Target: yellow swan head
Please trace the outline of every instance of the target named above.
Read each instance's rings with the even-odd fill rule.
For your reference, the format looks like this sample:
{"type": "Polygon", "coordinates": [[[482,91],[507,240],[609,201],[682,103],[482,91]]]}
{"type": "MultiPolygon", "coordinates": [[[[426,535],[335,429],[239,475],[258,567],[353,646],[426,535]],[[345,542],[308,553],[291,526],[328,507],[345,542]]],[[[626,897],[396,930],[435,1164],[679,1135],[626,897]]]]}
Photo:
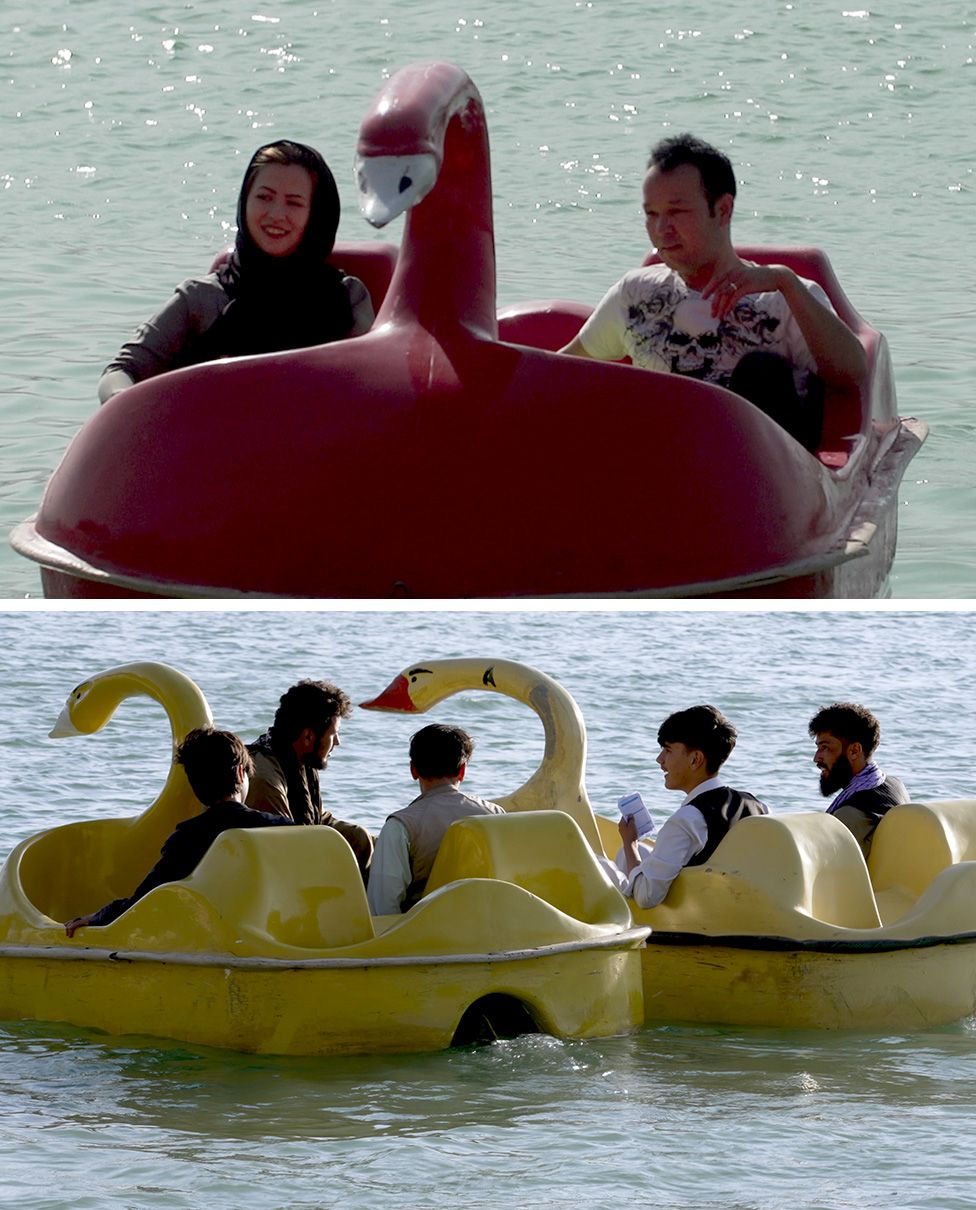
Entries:
{"type": "Polygon", "coordinates": [[[365,709],[394,712],[425,712],[446,698],[458,692],[478,688],[492,690],[523,699],[523,695],[515,690],[527,679],[540,678],[544,675],[527,666],[501,661],[461,658],[428,661],[409,666],[402,671],[380,695],[360,705],[365,709]],[[516,679],[509,676],[503,680],[504,688],[499,688],[495,674],[496,663],[507,670],[518,669],[521,675],[516,679]]]}
{"type": "Polygon", "coordinates": [[[407,713],[423,713],[454,693],[471,690],[493,691],[526,703],[541,718],[545,734],[545,753],[539,768],[522,787],[497,801],[508,810],[563,809],[575,819],[596,852],[603,852],[583,781],[586,750],[586,732],[581,713],[574,699],[563,686],[534,667],[503,659],[455,658],[419,661],[404,668],[380,695],[360,704],[363,709],[407,713]]]}
{"type": "Polygon", "coordinates": [[[168,665],[150,661],[143,661],[115,667],[98,674],[76,686],[69,695],[54,726],[49,734],[52,739],[91,734],[105,726],[123,700],[129,697],[143,695],[154,699],[164,707],[172,727],[174,742],[179,742],[192,728],[210,726],[213,722],[209,707],[200,690],[192,680],[168,665]]]}

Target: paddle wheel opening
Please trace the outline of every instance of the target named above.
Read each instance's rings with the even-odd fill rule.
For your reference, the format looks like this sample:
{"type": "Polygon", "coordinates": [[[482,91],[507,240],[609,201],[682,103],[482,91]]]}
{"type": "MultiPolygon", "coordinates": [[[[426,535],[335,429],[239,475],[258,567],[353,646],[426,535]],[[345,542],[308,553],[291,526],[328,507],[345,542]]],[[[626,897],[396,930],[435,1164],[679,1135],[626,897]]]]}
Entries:
{"type": "Polygon", "coordinates": [[[491,993],[474,1002],[463,1014],[450,1044],[455,1047],[490,1044],[494,1041],[512,1039],[528,1034],[534,1034],[543,1032],[527,1006],[513,996],[500,993],[491,993]]]}

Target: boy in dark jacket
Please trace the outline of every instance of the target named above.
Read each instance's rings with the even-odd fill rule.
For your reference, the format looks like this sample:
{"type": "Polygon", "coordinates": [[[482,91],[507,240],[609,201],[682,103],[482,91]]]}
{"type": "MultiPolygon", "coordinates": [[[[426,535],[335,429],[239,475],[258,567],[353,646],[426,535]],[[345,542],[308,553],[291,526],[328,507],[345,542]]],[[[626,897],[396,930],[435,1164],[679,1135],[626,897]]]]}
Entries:
{"type": "Polygon", "coordinates": [[[74,918],[66,923],[65,932],[70,939],[80,927],[109,925],[150,891],[165,883],[183,879],[193,872],[214,841],[222,832],[235,828],[299,826],[282,816],[249,809],[243,804],[253,766],[249,752],[241,740],[231,732],[202,728],[189,732],[177,750],[175,760],[184,767],[190,787],[205,808],[201,813],[180,823],[163,845],[159,860],[130,896],[114,900],[91,915],[74,918]]]}

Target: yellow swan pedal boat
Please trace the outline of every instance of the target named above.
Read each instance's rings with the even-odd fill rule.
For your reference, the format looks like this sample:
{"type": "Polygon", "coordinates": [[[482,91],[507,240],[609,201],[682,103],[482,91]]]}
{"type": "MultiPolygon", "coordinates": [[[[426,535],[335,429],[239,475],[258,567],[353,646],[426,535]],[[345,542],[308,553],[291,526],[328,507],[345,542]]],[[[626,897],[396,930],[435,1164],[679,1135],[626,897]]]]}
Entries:
{"type": "Polygon", "coordinates": [[[976,800],[904,804],[891,808],[878,825],[867,862],[849,829],[822,811],[745,818],[732,828],[706,865],[682,870],[661,905],[645,911],[632,904],[634,919],[653,928],[643,955],[645,1012],[648,1022],[679,1020],[765,1026],[882,1029],[913,1029],[944,1025],[976,1013],[976,800]]]}
{"type": "MultiPolygon", "coordinates": [[[[976,1013],[976,800],[902,805],[892,808],[877,827],[868,863],[848,828],[822,811],[754,817],[739,821],[705,865],[682,870],[662,905],[648,911],[631,904],[634,920],[652,929],[642,954],[645,1019],[649,1022],[687,1021],[780,1027],[911,1029],[947,1024],[976,1013]]],[[[545,735],[545,760],[534,778],[502,802],[510,812],[558,808],[573,817],[594,850],[612,856],[621,846],[616,821],[593,814],[585,787],[586,734],[579,708],[565,688],[538,670],[503,659],[422,660],[405,668],[368,708],[422,713],[455,693],[470,690],[494,691],[527,703],[541,717],[545,735]]]]}
{"type": "MultiPolygon", "coordinates": [[[[639,951],[648,930],[634,927],[625,901],[606,880],[577,824],[562,811],[469,819],[453,824],[436,859],[425,899],[404,916],[371,918],[354,854],[340,834],[327,827],[235,830],[220,835],[190,877],[155,888],[109,926],[81,930],[69,942],[62,923],[132,891],[177,823],[201,810],[179,766],[173,765],[159,798],[137,818],[88,820],[49,829],[17,845],[0,874],[0,1018],[58,1021],[118,1034],[155,1036],[245,1051],[304,1054],[431,1050],[501,1032],[540,1030],[559,1037],[587,1038],[627,1032],[643,1021],[639,951]]],[[[212,723],[207,703],[194,683],[171,667],[147,662],[110,669],[73,690],[52,736],[84,734],[100,730],[125,698],[144,693],[161,703],[169,716],[174,747],[190,729],[212,723]]]]}

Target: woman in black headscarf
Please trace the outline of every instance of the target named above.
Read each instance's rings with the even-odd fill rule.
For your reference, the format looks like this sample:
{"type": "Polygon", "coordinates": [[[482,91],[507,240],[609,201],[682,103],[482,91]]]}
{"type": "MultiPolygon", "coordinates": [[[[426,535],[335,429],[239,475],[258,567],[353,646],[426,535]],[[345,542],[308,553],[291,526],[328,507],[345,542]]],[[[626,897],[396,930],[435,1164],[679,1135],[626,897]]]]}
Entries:
{"type": "Polygon", "coordinates": [[[248,165],[238,201],[236,245],[227,259],[210,276],[183,281],[163,308],[140,328],[103,372],[98,391],[100,403],[136,382],[173,369],[224,357],[273,352],[321,344],[366,332],[373,322],[373,308],[364,284],[326,263],[335,242],[340,206],[335,180],[320,153],[303,144],[282,140],[259,148],[248,165]]]}

